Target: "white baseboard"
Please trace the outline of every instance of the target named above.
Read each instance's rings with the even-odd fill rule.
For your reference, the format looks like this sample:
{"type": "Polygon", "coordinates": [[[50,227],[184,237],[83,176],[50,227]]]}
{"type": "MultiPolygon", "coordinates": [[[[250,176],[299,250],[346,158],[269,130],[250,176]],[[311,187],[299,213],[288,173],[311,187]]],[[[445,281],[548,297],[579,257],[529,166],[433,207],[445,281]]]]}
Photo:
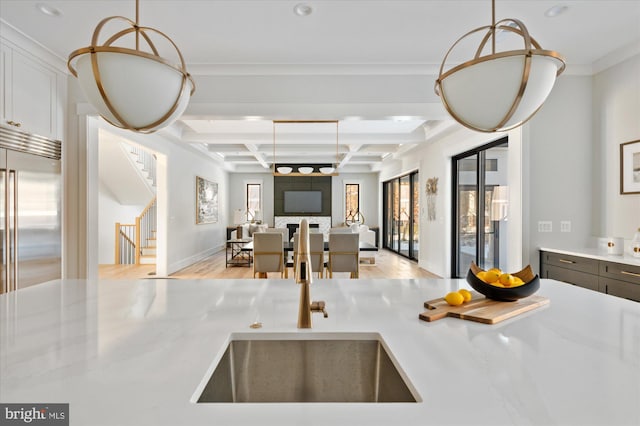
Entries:
{"type": "Polygon", "coordinates": [[[206,250],[188,257],[179,261],[171,263],[168,268],[168,274],[170,275],[180,270],[216,253],[220,251],[225,249],[225,243],[220,245],[206,250]]]}

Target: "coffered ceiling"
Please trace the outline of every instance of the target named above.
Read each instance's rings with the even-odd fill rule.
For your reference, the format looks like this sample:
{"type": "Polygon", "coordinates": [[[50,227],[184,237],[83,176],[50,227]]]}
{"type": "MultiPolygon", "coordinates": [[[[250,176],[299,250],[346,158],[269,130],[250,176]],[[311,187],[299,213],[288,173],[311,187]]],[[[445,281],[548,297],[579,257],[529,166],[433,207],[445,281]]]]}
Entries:
{"type": "MultiPolygon", "coordinates": [[[[411,114],[396,105],[404,105],[390,94],[397,87],[379,82],[413,83],[412,78],[422,78],[410,94],[434,104],[433,79],[448,48],[468,30],[491,23],[491,0],[314,0],[211,0],[140,0],[140,22],[168,34],[179,47],[196,82],[197,92],[182,122],[178,124],[180,139],[221,160],[230,171],[261,171],[273,161],[273,119],[340,120],[338,138],[338,161],[344,170],[357,171],[376,170],[384,160],[458,128],[443,114],[422,108],[411,114]],[[329,95],[316,88],[309,96],[326,107],[304,109],[295,94],[305,90],[305,83],[319,76],[347,76],[329,95]],[[258,109],[257,92],[277,107],[258,109]],[[297,4],[308,5],[313,11],[304,17],[296,13],[297,4]],[[213,103],[207,93],[229,98],[224,102],[213,103]],[[227,87],[242,84],[242,96],[227,87]],[[375,80],[376,75],[394,76],[396,80],[375,80]],[[280,96],[282,86],[288,88],[287,96],[280,96]],[[230,80],[241,76],[252,76],[244,80],[230,80]]],[[[569,1],[547,0],[496,0],[496,18],[519,18],[543,47],[561,52],[568,62],[567,73],[588,75],[640,51],[640,0],[569,1]],[[545,12],[557,5],[566,6],[564,13],[554,17],[545,17],[545,12]]],[[[104,17],[118,15],[135,18],[135,0],[1,0],[0,18],[32,38],[64,60],[72,50],[88,45],[95,26],[104,17]],[[42,5],[49,7],[50,16],[41,12],[42,5]]],[[[331,163],[336,161],[335,125],[290,125],[276,130],[276,162],[331,163]]]]}

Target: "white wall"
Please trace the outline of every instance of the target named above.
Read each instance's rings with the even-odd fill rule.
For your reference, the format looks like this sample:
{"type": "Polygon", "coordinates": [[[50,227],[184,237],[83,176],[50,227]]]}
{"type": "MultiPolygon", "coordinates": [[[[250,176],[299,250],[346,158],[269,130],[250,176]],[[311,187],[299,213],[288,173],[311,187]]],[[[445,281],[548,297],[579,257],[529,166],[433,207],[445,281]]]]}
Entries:
{"type": "MultiPolygon", "coordinates": [[[[378,211],[379,207],[379,185],[377,173],[341,173],[337,176],[332,177],[332,226],[339,226],[344,220],[344,182],[361,183],[361,209],[365,218],[365,223],[370,226],[380,226],[378,211]]],[[[233,210],[244,207],[244,184],[248,181],[263,181],[263,222],[273,227],[274,197],[274,176],[270,173],[229,173],[229,209],[227,213],[230,219],[229,226],[233,218],[233,210]]]]}
{"type": "Polygon", "coordinates": [[[262,201],[263,205],[262,218],[263,222],[273,227],[274,222],[273,218],[274,206],[274,177],[270,171],[267,173],[229,173],[228,182],[228,192],[229,196],[227,216],[229,220],[226,226],[233,226],[233,214],[234,210],[245,208],[245,184],[249,181],[253,183],[258,182],[262,182],[262,201]]]}
{"type": "Polygon", "coordinates": [[[340,226],[344,223],[346,210],[345,201],[344,185],[347,183],[356,183],[360,184],[360,210],[365,219],[365,224],[371,227],[381,226],[379,218],[379,193],[382,189],[378,179],[378,173],[341,173],[337,176],[332,177],[332,226],[336,227],[340,226]]]}
{"type": "Polygon", "coordinates": [[[592,126],[592,78],[588,76],[562,76],[557,82],[551,94],[540,111],[530,122],[528,135],[529,173],[528,189],[529,221],[529,261],[537,272],[540,247],[586,247],[590,239],[592,218],[591,209],[594,192],[592,177],[593,149],[592,126]],[[538,232],[538,221],[552,221],[552,232],[538,232]],[[560,221],[571,221],[571,233],[560,233],[560,221]]]}
{"type": "Polygon", "coordinates": [[[146,205],[123,205],[118,202],[108,188],[101,183],[99,189],[99,211],[98,240],[99,244],[98,253],[98,258],[99,264],[115,264],[115,223],[130,224],[135,224],[135,219],[142,211],[146,205]]]}
{"type": "Polygon", "coordinates": [[[598,191],[592,203],[594,213],[593,232],[594,236],[611,236],[631,239],[635,231],[640,225],[640,194],[620,195],[620,144],[640,139],[640,54],[601,72],[594,76],[593,90],[594,102],[593,114],[594,126],[594,137],[597,166],[594,174],[593,185],[598,191]]]}
{"type": "Polygon", "coordinates": [[[157,233],[157,276],[168,275],[222,249],[225,241],[228,208],[227,175],[220,164],[203,153],[174,139],[170,133],[163,131],[152,134],[144,135],[118,129],[101,120],[93,119],[93,111],[83,100],[75,79],[70,79],[71,90],[70,111],[77,111],[68,118],[70,133],[66,149],[73,162],[68,165],[67,172],[76,179],[65,179],[71,193],[78,194],[77,198],[67,200],[67,208],[78,221],[67,220],[65,233],[71,243],[66,256],[76,260],[70,263],[69,277],[93,277],[97,275],[99,239],[98,204],[98,129],[102,127],[155,153],[157,157],[158,228],[157,233]],[[219,184],[219,215],[217,223],[195,225],[196,175],[219,184]]]}

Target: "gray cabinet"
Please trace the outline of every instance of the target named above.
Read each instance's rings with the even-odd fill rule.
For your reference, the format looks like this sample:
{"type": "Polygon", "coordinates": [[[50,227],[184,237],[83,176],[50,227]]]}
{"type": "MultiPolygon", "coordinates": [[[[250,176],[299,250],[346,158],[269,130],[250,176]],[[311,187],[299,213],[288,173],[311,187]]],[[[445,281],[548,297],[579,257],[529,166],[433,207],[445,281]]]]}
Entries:
{"type": "Polygon", "coordinates": [[[540,251],[540,274],[541,278],[547,278],[565,282],[588,289],[625,298],[636,301],[640,301],[640,266],[634,266],[626,264],[552,252],[540,251]]]}

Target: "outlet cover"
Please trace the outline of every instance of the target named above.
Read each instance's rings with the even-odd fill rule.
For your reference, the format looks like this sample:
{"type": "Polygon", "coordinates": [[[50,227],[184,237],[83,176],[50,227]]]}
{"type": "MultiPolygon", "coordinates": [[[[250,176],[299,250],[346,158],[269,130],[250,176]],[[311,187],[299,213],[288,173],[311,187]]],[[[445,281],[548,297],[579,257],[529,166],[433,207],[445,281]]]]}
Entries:
{"type": "Polygon", "coordinates": [[[539,221],[538,224],[538,232],[543,233],[547,233],[552,232],[552,221],[539,221]]]}
{"type": "Polygon", "coordinates": [[[561,221],[560,224],[560,232],[567,233],[571,232],[571,221],[561,221]]]}

